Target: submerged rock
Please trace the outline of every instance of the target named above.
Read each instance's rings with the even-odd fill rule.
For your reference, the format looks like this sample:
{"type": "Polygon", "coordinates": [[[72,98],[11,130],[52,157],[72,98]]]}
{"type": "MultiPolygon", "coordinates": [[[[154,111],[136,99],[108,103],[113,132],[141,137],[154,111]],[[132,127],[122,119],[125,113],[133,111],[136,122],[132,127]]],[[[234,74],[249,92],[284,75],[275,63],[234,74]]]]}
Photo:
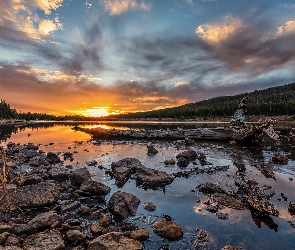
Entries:
{"type": "Polygon", "coordinates": [[[194,241],[194,246],[199,249],[199,248],[203,248],[207,246],[209,239],[208,233],[205,231],[206,230],[200,229],[197,234],[195,242],[194,241]]]}
{"type": "Polygon", "coordinates": [[[148,211],[155,211],[156,209],[156,204],[153,202],[150,201],[143,203],[143,208],[148,211]]]}
{"type": "Polygon", "coordinates": [[[180,240],[183,236],[183,231],[179,225],[174,222],[166,220],[162,220],[155,222],[152,226],[154,232],[163,238],[174,241],[180,240]]]}
{"type": "Polygon", "coordinates": [[[211,196],[211,197],[215,202],[219,202],[217,203],[227,207],[232,208],[239,210],[245,209],[244,208],[244,204],[240,201],[232,197],[225,194],[217,193],[216,193],[211,196]]]}
{"type": "Polygon", "coordinates": [[[125,237],[122,233],[118,232],[111,232],[98,237],[89,243],[87,250],[99,250],[97,249],[106,250],[114,250],[123,249],[142,250],[143,246],[139,241],[125,237]]]}
{"type": "Polygon", "coordinates": [[[124,192],[118,191],[117,192],[113,194],[109,201],[108,206],[109,210],[113,213],[113,215],[121,219],[126,219],[129,215],[134,216],[136,213],[140,201],[137,197],[132,194],[124,192]]]}
{"type": "Polygon", "coordinates": [[[216,185],[211,182],[206,182],[196,186],[196,189],[199,189],[199,191],[207,194],[220,193],[224,193],[224,192],[220,187],[216,185]]]}

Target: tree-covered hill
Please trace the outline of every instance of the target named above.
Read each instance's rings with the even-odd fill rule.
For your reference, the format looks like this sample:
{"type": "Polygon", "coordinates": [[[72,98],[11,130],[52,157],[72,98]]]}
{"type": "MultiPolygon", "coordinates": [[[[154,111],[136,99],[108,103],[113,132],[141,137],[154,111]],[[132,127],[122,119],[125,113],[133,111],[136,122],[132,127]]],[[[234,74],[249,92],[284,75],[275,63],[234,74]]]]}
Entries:
{"type": "Polygon", "coordinates": [[[239,104],[243,97],[248,97],[247,110],[249,116],[254,115],[258,116],[262,115],[269,116],[275,116],[286,115],[293,116],[295,113],[295,83],[291,83],[286,85],[248,92],[232,96],[221,96],[206,100],[188,104],[172,108],[163,109],[145,112],[141,112],[112,116],[109,118],[138,119],[150,119],[154,118],[163,119],[167,118],[178,119],[198,119],[196,118],[210,119],[220,117],[224,118],[232,116],[237,109],[239,104]]]}

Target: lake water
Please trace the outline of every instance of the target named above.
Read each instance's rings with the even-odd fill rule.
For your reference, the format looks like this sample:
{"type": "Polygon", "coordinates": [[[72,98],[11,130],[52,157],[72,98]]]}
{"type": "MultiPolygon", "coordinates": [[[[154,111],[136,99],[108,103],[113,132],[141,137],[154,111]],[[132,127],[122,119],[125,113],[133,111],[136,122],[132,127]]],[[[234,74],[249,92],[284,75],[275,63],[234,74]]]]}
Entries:
{"type": "MultiPolygon", "coordinates": [[[[294,145],[287,143],[285,139],[280,146],[267,139],[264,148],[247,148],[242,145],[225,142],[207,142],[197,141],[190,149],[206,154],[206,160],[211,164],[202,166],[197,162],[188,166],[185,171],[196,168],[203,169],[214,168],[218,166],[229,166],[228,171],[218,171],[214,173],[193,174],[187,178],[175,178],[173,182],[164,189],[155,190],[149,189],[145,190],[137,186],[135,180],[129,180],[122,188],[118,188],[112,179],[96,166],[87,166],[88,161],[95,160],[105,168],[110,169],[111,163],[129,157],[137,158],[147,167],[157,169],[172,174],[183,170],[176,166],[165,166],[163,162],[167,159],[176,159],[176,155],[186,149],[175,141],[102,141],[98,143],[92,140],[90,136],[82,132],[72,130],[74,123],[44,123],[29,126],[15,127],[8,127],[0,126],[0,132],[1,146],[5,146],[10,141],[23,144],[31,142],[40,145],[40,149],[46,152],[53,152],[61,154],[65,152],[75,152],[73,161],[66,159],[63,165],[72,165],[74,169],[85,166],[87,167],[95,180],[103,182],[113,189],[106,199],[107,201],[113,193],[119,190],[131,193],[137,196],[141,202],[133,221],[150,232],[150,239],[144,243],[146,249],[158,249],[163,245],[170,245],[170,249],[193,249],[193,242],[198,229],[203,229],[209,233],[209,241],[206,249],[220,249],[227,244],[245,249],[295,249],[295,231],[290,222],[295,223],[295,217],[288,212],[288,203],[295,200],[295,160],[294,145]],[[270,201],[280,213],[278,217],[272,216],[266,216],[262,218],[254,218],[249,209],[241,210],[226,208],[219,210],[228,214],[228,219],[222,220],[216,217],[215,213],[210,213],[204,209],[204,203],[209,197],[195,191],[196,185],[209,181],[218,185],[227,191],[236,191],[233,177],[242,174],[244,178],[258,181],[260,186],[265,185],[273,187],[268,192],[275,191],[276,193],[270,201]],[[163,239],[153,233],[148,221],[163,219],[161,213],[171,215],[175,222],[181,226],[184,232],[184,237],[181,241],[171,242],[163,239]],[[289,159],[288,165],[276,164],[271,162],[271,157],[274,152],[288,155],[289,159]],[[157,206],[156,212],[148,212],[142,208],[142,204],[147,201],[153,201],[157,206]],[[147,146],[150,142],[156,147],[159,153],[152,157],[147,155],[147,146]],[[268,178],[261,173],[261,166],[267,167],[274,174],[274,178],[268,178]],[[246,168],[241,174],[235,165],[237,161],[244,163],[246,168]],[[282,200],[282,192],[289,200],[282,200]]],[[[187,123],[183,124],[153,123],[129,123],[106,124],[84,123],[80,126],[88,127],[93,126],[114,127],[123,129],[134,128],[149,128],[162,129],[179,127],[188,128],[201,127],[205,124],[187,123]]],[[[288,135],[289,127],[277,129],[283,136],[288,135]]],[[[206,126],[221,126],[224,124],[206,124],[206,126]]]]}

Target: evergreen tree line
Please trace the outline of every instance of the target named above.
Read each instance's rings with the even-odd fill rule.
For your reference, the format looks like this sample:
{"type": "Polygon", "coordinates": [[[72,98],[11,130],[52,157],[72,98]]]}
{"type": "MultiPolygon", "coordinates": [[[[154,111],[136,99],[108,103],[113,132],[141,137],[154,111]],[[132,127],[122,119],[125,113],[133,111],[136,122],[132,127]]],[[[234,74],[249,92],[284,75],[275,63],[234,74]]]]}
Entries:
{"type": "Polygon", "coordinates": [[[293,116],[295,113],[295,83],[286,84],[286,85],[248,92],[232,96],[221,96],[206,100],[175,107],[145,112],[141,112],[125,114],[109,117],[113,117],[125,119],[144,119],[159,118],[157,119],[171,118],[180,120],[185,119],[194,119],[201,118],[205,119],[222,118],[228,118],[232,116],[237,109],[239,104],[244,97],[248,97],[247,108],[247,115],[251,116],[252,115],[261,116],[259,115],[271,116],[288,115],[293,116]]]}
{"type": "Polygon", "coordinates": [[[86,120],[102,120],[125,119],[160,119],[170,118],[179,120],[204,118],[202,119],[227,118],[231,117],[237,109],[239,104],[244,97],[248,97],[247,108],[247,115],[249,116],[253,115],[260,116],[260,115],[271,116],[287,115],[295,117],[295,83],[291,83],[282,86],[274,87],[261,90],[256,90],[252,92],[248,92],[232,96],[221,96],[206,100],[188,104],[176,107],[150,111],[116,115],[111,115],[107,117],[95,118],[97,117],[86,117],[77,115],[71,116],[56,116],[43,113],[22,113],[10,108],[10,105],[1,99],[0,106],[0,118],[9,119],[42,120],[75,120],[79,121],[86,120]]]}

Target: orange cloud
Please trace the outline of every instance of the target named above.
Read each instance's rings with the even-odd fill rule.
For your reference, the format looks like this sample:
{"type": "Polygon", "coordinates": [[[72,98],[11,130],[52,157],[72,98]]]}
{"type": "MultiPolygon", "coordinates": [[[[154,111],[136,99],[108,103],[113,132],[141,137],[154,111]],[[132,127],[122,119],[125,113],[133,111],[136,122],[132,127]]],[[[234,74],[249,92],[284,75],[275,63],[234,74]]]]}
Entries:
{"type": "Polygon", "coordinates": [[[109,11],[111,15],[119,15],[123,13],[128,11],[130,9],[137,9],[148,10],[150,9],[150,5],[145,4],[145,2],[143,1],[139,3],[138,2],[137,0],[107,0],[109,1],[105,1],[105,10],[109,11]]]}
{"type": "Polygon", "coordinates": [[[295,33],[295,20],[290,20],[292,21],[285,22],[285,24],[281,26],[278,27],[277,31],[277,35],[281,35],[291,33],[295,33]]]}
{"type": "Polygon", "coordinates": [[[241,28],[242,28],[243,24],[241,20],[230,15],[228,15],[223,18],[222,22],[210,23],[205,24],[201,25],[197,28],[195,32],[204,40],[210,43],[217,43],[222,41],[226,39],[237,31],[241,28]]]}

